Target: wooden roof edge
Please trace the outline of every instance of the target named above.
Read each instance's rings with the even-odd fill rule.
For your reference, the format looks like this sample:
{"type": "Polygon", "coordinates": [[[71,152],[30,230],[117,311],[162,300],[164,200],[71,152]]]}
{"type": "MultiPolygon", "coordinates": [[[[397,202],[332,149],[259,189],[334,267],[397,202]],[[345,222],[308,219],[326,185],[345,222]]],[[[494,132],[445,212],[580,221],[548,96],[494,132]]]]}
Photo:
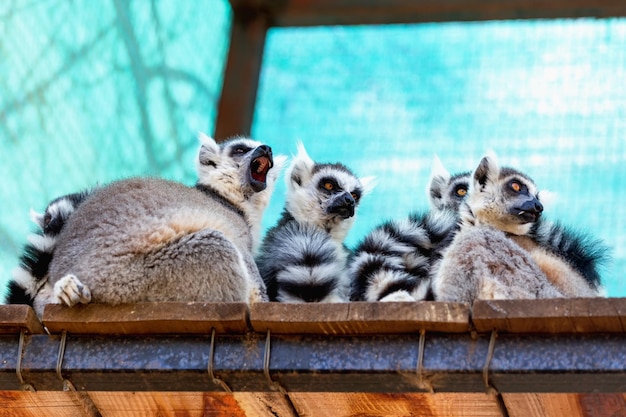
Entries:
{"type": "Polygon", "coordinates": [[[268,332],[286,334],[318,334],[341,335],[411,333],[420,332],[421,330],[454,333],[470,331],[469,306],[461,303],[425,302],[348,302],[323,304],[323,308],[316,304],[259,303],[251,306],[250,322],[253,329],[258,332],[268,332]]]}
{"type": "Polygon", "coordinates": [[[498,331],[516,333],[622,333],[626,331],[626,298],[562,298],[560,299],[514,300],[478,300],[474,302],[472,309],[472,322],[476,330],[480,332],[498,331]]]}
{"type": "Polygon", "coordinates": [[[50,333],[99,334],[210,334],[213,329],[218,333],[243,333],[250,332],[265,333],[269,330],[275,334],[313,334],[346,335],[431,332],[460,333],[473,330],[480,332],[541,333],[626,333],[626,298],[581,298],[575,299],[513,300],[477,300],[471,308],[466,304],[437,302],[358,302],[323,304],[260,303],[249,306],[244,303],[143,303],[116,305],[90,304],[69,308],[58,305],[47,305],[40,323],[31,307],[26,305],[0,305],[0,334],[16,334],[23,330],[29,333],[44,333],[43,323],[50,333]]]}
{"type": "Polygon", "coordinates": [[[0,305],[0,334],[18,334],[22,331],[33,334],[38,334],[45,333],[43,326],[37,317],[32,307],[28,305],[0,305]]]}
{"type": "Polygon", "coordinates": [[[46,305],[43,316],[43,323],[51,333],[65,332],[77,334],[210,334],[214,328],[217,333],[244,333],[250,330],[248,320],[249,311],[246,303],[162,302],[141,302],[137,303],[115,305],[95,304],[79,305],[71,308],[54,304],[46,305]]]}
{"type": "Polygon", "coordinates": [[[470,331],[469,308],[466,304],[431,302],[369,303],[363,302],[316,304],[260,303],[249,306],[243,303],[146,303],[124,304],[115,306],[98,304],[81,305],[71,308],[58,305],[46,305],[43,316],[43,322],[50,333],[66,332],[77,334],[208,334],[214,329],[219,333],[243,333],[249,331],[265,333],[269,330],[277,334],[332,334],[336,335],[410,333],[422,330],[456,333],[470,331]]]}

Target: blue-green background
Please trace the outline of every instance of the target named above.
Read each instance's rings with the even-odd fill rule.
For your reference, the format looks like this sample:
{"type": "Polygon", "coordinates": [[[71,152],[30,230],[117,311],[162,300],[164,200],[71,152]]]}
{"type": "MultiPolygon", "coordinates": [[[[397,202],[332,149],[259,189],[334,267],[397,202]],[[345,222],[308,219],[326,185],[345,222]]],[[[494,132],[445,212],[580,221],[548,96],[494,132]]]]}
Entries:
{"type": "MultiPolygon", "coordinates": [[[[268,33],[252,136],[273,146],[275,153],[294,154],[296,140],[301,139],[314,159],[325,162],[342,161],[361,176],[377,176],[376,188],[364,198],[347,244],[352,245],[384,219],[405,217],[410,211],[428,208],[425,191],[434,153],[450,171],[471,170],[487,150],[495,150],[502,164],[521,168],[555,196],[545,215],[587,230],[611,246],[613,259],[602,271],[609,296],[626,296],[622,273],[626,268],[626,196],[622,182],[626,175],[626,19],[581,19],[371,26],[273,29],[268,33]]],[[[92,185],[134,175],[157,175],[193,184],[197,131],[213,133],[228,43],[231,12],[227,1],[40,1],[0,1],[0,287],[7,281],[30,231],[29,208],[41,211],[51,198],[92,185]]],[[[274,223],[284,203],[282,181],[265,216],[266,228],[274,223]]]]}

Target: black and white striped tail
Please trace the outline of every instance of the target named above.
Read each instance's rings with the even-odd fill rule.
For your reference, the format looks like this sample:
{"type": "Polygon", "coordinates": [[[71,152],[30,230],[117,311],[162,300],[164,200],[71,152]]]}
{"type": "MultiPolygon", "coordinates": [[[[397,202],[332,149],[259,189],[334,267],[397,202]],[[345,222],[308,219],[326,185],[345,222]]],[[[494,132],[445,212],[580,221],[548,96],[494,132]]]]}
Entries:
{"type": "Polygon", "coordinates": [[[5,300],[6,304],[26,304],[32,306],[35,296],[47,280],[49,266],[52,260],[57,238],[67,220],[78,206],[84,201],[91,191],[85,191],[66,195],[58,198],[49,203],[43,215],[31,211],[31,218],[41,229],[36,233],[30,234],[27,238],[28,243],[25,245],[19,261],[19,266],[13,270],[12,278],[9,282],[5,300]]]}
{"type": "Polygon", "coordinates": [[[287,213],[283,213],[283,217],[276,226],[268,231],[256,260],[260,272],[266,284],[270,301],[291,302],[335,302],[348,301],[348,283],[346,270],[347,250],[331,238],[329,234],[311,225],[300,224],[287,213]]]}
{"type": "Polygon", "coordinates": [[[447,237],[456,230],[457,216],[453,211],[444,210],[436,212],[413,214],[403,221],[389,221],[379,226],[369,233],[357,247],[350,261],[349,271],[352,284],[351,299],[355,301],[406,300],[423,300],[430,297],[430,268],[447,237]]]}
{"type": "Polygon", "coordinates": [[[591,236],[585,233],[566,226],[558,222],[554,222],[541,218],[533,226],[529,233],[530,237],[543,247],[554,253],[564,260],[584,277],[593,289],[599,289],[601,285],[600,267],[609,259],[609,249],[602,241],[591,236]]]}

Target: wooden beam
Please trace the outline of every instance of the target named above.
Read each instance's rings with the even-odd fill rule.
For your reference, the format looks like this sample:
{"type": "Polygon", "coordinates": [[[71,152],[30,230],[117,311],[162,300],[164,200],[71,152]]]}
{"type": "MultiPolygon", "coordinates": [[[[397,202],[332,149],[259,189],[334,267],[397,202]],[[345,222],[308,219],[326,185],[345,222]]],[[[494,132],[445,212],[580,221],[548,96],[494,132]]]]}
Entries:
{"type": "MultiPolygon", "coordinates": [[[[626,3],[616,0],[547,0],[543,1],[523,0],[500,1],[496,0],[313,0],[288,0],[282,1],[267,0],[255,2],[274,6],[276,13],[272,20],[273,25],[283,27],[298,26],[386,24],[461,21],[473,21],[519,19],[568,18],[591,17],[602,18],[620,16],[626,16],[626,3]]],[[[236,0],[232,4],[247,3],[250,0],[236,0]]]]}
{"type": "Polygon", "coordinates": [[[600,332],[621,333],[626,332],[626,298],[583,298],[579,299],[507,300],[478,300],[474,303],[472,311],[472,321],[477,331],[484,332],[494,330],[517,333],[596,333],[600,332]]]}
{"type": "Polygon", "coordinates": [[[571,417],[610,416],[624,416],[626,408],[626,394],[622,393],[600,394],[538,394],[526,393],[524,394],[504,394],[503,396],[510,417],[566,416],[571,417]]]}
{"type": "MultiPolygon", "coordinates": [[[[299,415],[311,417],[330,417],[373,416],[400,417],[415,415],[438,417],[502,417],[493,398],[483,393],[461,393],[433,394],[411,393],[291,393],[290,397],[299,415]]],[[[90,396],[101,415],[122,415],[128,417],[153,415],[170,416],[184,415],[190,417],[215,416],[230,416],[234,417],[255,416],[264,417],[291,416],[290,412],[281,406],[280,393],[236,393],[232,394],[209,392],[91,392],[90,396]]],[[[622,416],[626,405],[626,394],[504,394],[509,417],[557,417],[622,416]]],[[[76,393],[66,392],[35,392],[5,391],[0,394],[0,407],[4,412],[0,414],[15,417],[68,417],[90,415],[76,400],[76,393]]]]}
{"type": "Polygon", "coordinates": [[[270,25],[271,17],[270,8],[263,4],[253,4],[254,2],[248,1],[244,2],[232,2],[233,15],[228,56],[225,70],[221,96],[218,106],[218,111],[214,136],[219,142],[234,136],[250,135],[256,99],[257,90],[264,50],[266,33],[270,25]]]}
{"type": "Polygon", "coordinates": [[[43,321],[48,330],[52,333],[58,333],[66,331],[72,334],[210,334],[213,328],[219,333],[244,333],[249,330],[247,322],[247,305],[243,303],[196,303],[156,302],[152,303],[139,303],[113,306],[102,304],[80,305],[70,308],[54,304],[47,305],[44,310],[43,321]]]}
{"type": "Polygon", "coordinates": [[[10,305],[0,305],[0,334],[19,334],[23,329],[28,333],[44,333],[43,328],[31,306],[25,305],[12,304],[10,305]]]}
{"type": "Polygon", "coordinates": [[[469,331],[469,306],[461,303],[413,302],[381,303],[354,302],[319,305],[311,304],[260,303],[251,306],[250,323],[255,331],[263,333],[270,329],[272,334],[322,334],[335,335],[368,334],[417,333],[421,330],[456,333],[469,331]]]}

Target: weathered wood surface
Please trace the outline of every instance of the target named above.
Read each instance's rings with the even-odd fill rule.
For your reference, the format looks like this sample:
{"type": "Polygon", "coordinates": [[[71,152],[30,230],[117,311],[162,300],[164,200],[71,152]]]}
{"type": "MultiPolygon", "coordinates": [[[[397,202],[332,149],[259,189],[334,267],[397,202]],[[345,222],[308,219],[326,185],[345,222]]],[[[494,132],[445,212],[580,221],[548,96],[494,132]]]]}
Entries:
{"type": "Polygon", "coordinates": [[[472,311],[472,321],[477,331],[486,332],[493,330],[518,333],[622,333],[626,331],[626,298],[582,298],[578,299],[511,300],[478,300],[474,303],[472,311]]]}
{"type": "Polygon", "coordinates": [[[560,416],[575,417],[626,417],[626,394],[622,393],[608,394],[537,394],[527,393],[525,394],[503,394],[504,402],[510,417],[560,416]]]}
{"type": "Polygon", "coordinates": [[[250,315],[250,323],[255,331],[265,333],[268,329],[273,334],[318,334],[339,335],[364,334],[417,333],[421,330],[452,333],[469,332],[469,306],[459,303],[417,302],[401,302],[379,303],[353,302],[355,303],[317,304],[260,303],[251,306],[250,315]]]}
{"type": "Polygon", "coordinates": [[[214,327],[218,333],[240,333],[251,330],[265,334],[269,329],[274,334],[327,334],[332,335],[417,333],[421,330],[452,333],[469,332],[469,308],[466,304],[429,302],[360,303],[310,304],[259,303],[251,306],[239,303],[140,303],[115,306],[92,304],[70,308],[59,305],[47,305],[44,312],[43,322],[52,334],[64,331],[74,334],[208,334],[214,327]]]}
{"type": "Polygon", "coordinates": [[[113,306],[101,304],[80,305],[70,308],[59,305],[47,305],[44,311],[43,322],[51,333],[58,333],[65,331],[72,334],[210,334],[213,328],[219,333],[242,333],[248,331],[247,316],[247,305],[243,303],[138,303],[113,306]]]}
{"type": "MultiPolygon", "coordinates": [[[[364,416],[399,417],[409,416],[440,417],[502,417],[493,397],[485,394],[375,394],[353,393],[292,393],[288,395],[297,413],[293,412],[279,393],[257,393],[149,392],[140,393],[126,392],[90,392],[87,401],[70,392],[38,392],[0,391],[0,417],[42,417],[107,416],[140,417],[157,416],[166,417],[185,416],[189,417],[216,416],[242,417],[247,416],[270,417],[292,417],[296,415],[311,417],[345,417],[364,416]],[[89,400],[95,407],[95,411],[89,408],[89,400]]],[[[622,417],[626,416],[626,394],[505,394],[503,399],[509,417],[622,417]]]]}
{"type": "Polygon", "coordinates": [[[44,331],[42,326],[36,315],[31,307],[27,305],[0,305],[0,334],[18,334],[23,330],[27,333],[43,333],[44,331]]]}

